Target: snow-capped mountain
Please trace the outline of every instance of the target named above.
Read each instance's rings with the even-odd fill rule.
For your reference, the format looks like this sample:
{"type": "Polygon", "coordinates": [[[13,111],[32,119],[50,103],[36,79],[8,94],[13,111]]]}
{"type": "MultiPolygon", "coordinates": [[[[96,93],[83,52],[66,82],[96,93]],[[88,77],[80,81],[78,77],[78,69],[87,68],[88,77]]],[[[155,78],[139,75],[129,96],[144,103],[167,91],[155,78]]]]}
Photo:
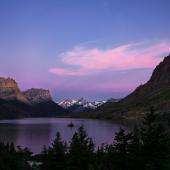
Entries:
{"type": "Polygon", "coordinates": [[[95,109],[105,103],[107,101],[96,101],[92,102],[88,101],[83,98],[82,98],[75,100],[71,99],[67,99],[58,103],[59,105],[66,109],[73,106],[82,106],[84,108],[95,109]]]}

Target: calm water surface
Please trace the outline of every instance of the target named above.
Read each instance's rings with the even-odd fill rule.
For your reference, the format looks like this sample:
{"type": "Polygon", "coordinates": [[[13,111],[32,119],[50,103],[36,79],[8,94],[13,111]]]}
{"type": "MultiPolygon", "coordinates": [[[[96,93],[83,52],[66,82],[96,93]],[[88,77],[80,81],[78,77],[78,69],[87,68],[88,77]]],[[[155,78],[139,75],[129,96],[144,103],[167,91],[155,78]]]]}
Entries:
{"type": "Polygon", "coordinates": [[[31,149],[34,153],[39,153],[42,149],[44,144],[45,145],[50,145],[50,144],[54,138],[57,131],[59,131],[63,140],[69,142],[74,132],[82,125],[83,125],[89,136],[93,139],[97,146],[101,145],[103,143],[112,143],[113,141],[114,135],[119,129],[121,127],[127,130],[128,128],[124,126],[117,123],[114,123],[110,121],[102,120],[79,119],[61,118],[25,118],[27,119],[5,120],[0,120],[0,141],[7,142],[12,142],[17,146],[19,145],[23,147],[27,147],[31,149]],[[75,125],[75,126],[71,128],[67,125],[72,121],[75,125]]]}

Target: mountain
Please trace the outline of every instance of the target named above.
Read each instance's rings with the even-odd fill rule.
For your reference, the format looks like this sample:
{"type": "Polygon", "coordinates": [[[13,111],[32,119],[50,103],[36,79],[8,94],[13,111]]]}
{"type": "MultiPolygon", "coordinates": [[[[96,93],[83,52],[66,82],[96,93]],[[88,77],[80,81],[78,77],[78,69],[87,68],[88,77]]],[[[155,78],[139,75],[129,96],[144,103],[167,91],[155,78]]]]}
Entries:
{"type": "Polygon", "coordinates": [[[51,96],[50,91],[45,89],[40,89],[32,88],[23,92],[23,94],[31,104],[34,111],[40,116],[55,116],[59,113],[65,113],[65,110],[60,106],[56,103],[54,102],[51,96]]]}
{"type": "Polygon", "coordinates": [[[65,112],[63,108],[53,101],[51,96],[49,90],[41,89],[31,89],[24,92],[21,92],[16,81],[12,78],[8,78],[0,77],[0,118],[13,118],[18,117],[39,116],[56,116],[61,113],[65,112]]]}
{"type": "Polygon", "coordinates": [[[27,113],[32,111],[32,109],[30,107],[30,103],[22,93],[19,88],[17,83],[14,79],[10,78],[0,77],[0,118],[10,118],[19,117],[22,115],[28,116],[27,115],[27,113]]]}
{"type": "Polygon", "coordinates": [[[60,106],[66,109],[72,106],[77,103],[77,100],[69,99],[65,99],[67,100],[64,100],[58,103],[60,106]]]}
{"type": "Polygon", "coordinates": [[[146,83],[136,88],[133,92],[123,99],[116,103],[108,104],[104,106],[104,105],[99,109],[98,110],[97,114],[108,117],[115,118],[138,118],[143,117],[144,113],[146,113],[152,105],[157,111],[165,112],[169,112],[170,110],[170,55],[166,57],[165,57],[163,61],[155,68],[149,81],[146,83]]]}
{"type": "Polygon", "coordinates": [[[8,78],[0,77],[0,98],[5,100],[10,101],[16,100],[23,103],[29,104],[29,102],[26,98],[21,92],[16,81],[14,79],[10,78],[8,78]]]}
{"type": "Polygon", "coordinates": [[[92,102],[88,101],[83,98],[81,98],[77,100],[69,99],[67,99],[63,101],[58,103],[60,106],[67,110],[68,113],[76,113],[89,112],[95,109],[105,103],[107,101],[96,101],[92,102]]]}
{"type": "Polygon", "coordinates": [[[27,99],[31,104],[43,103],[45,102],[52,101],[52,98],[49,90],[43,89],[38,89],[32,88],[23,92],[22,93],[27,99]]]}

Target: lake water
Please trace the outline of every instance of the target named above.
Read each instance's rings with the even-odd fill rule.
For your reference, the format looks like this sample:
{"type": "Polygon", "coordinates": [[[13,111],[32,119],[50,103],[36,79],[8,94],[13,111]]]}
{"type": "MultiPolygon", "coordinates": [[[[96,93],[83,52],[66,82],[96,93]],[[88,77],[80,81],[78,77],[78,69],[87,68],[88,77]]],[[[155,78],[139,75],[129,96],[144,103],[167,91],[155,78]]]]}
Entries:
{"type": "Polygon", "coordinates": [[[86,131],[96,144],[98,146],[99,146],[103,143],[112,143],[114,138],[114,135],[119,129],[121,127],[127,130],[128,128],[120,124],[111,122],[112,121],[105,120],[101,120],[81,119],[59,118],[24,118],[26,119],[4,120],[0,120],[0,141],[7,142],[13,142],[16,146],[20,145],[22,147],[27,147],[31,149],[34,153],[38,153],[42,150],[43,146],[44,145],[49,146],[52,141],[55,137],[57,131],[59,131],[63,140],[69,142],[74,132],[82,125],[83,125],[86,131]],[[71,128],[67,126],[70,122],[74,122],[75,126],[71,128]]]}

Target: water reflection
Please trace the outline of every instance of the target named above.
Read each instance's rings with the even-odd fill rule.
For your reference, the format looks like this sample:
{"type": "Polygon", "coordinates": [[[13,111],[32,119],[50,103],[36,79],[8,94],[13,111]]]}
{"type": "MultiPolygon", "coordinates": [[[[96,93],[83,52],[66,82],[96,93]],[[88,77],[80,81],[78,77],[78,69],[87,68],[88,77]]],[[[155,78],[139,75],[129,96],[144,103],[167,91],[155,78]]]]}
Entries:
{"type": "MultiPolygon", "coordinates": [[[[55,137],[57,131],[59,131],[63,140],[69,142],[74,132],[82,125],[83,125],[89,136],[92,137],[97,146],[101,145],[103,143],[112,143],[114,138],[114,133],[119,130],[120,126],[122,126],[121,124],[108,121],[100,120],[77,119],[59,118],[28,118],[28,119],[6,120],[1,120],[0,123],[0,140],[4,142],[14,142],[15,146],[19,145],[21,146],[30,148],[34,153],[36,153],[40,152],[44,144],[45,145],[49,145],[55,137]],[[71,121],[75,124],[75,126],[71,128],[67,126],[71,121]]],[[[127,129],[127,127],[123,126],[123,128],[127,129]]]]}

